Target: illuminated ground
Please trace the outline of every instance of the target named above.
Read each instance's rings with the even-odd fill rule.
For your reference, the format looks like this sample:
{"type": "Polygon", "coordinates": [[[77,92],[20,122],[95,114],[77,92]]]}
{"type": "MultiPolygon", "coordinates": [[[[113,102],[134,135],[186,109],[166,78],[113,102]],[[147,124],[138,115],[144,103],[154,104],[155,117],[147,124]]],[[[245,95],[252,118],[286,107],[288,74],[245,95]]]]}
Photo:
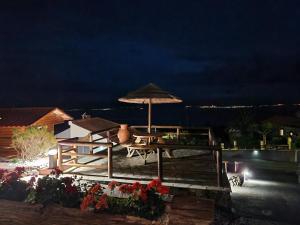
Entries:
{"type": "Polygon", "coordinates": [[[281,173],[269,170],[257,170],[253,172],[253,178],[246,181],[242,187],[233,187],[232,199],[233,203],[233,208],[237,215],[248,218],[257,219],[261,221],[261,223],[252,221],[250,224],[300,224],[300,215],[299,217],[300,209],[300,185],[296,183],[296,175],[281,173]]]}

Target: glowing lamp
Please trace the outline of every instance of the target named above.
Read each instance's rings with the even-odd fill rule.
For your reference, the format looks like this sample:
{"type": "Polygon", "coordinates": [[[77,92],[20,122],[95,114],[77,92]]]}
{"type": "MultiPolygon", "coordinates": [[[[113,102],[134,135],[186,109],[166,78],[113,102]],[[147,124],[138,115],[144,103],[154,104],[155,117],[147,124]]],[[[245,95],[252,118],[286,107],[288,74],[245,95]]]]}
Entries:
{"type": "Polygon", "coordinates": [[[57,155],[57,149],[50,149],[48,152],[48,156],[53,155],[57,155]]]}
{"type": "Polygon", "coordinates": [[[284,136],[284,130],[282,129],[280,129],[280,136],[284,136]]]}
{"type": "Polygon", "coordinates": [[[244,177],[244,180],[247,180],[247,178],[252,177],[252,173],[246,168],[247,169],[244,169],[242,173],[244,177]]]}
{"type": "Polygon", "coordinates": [[[57,167],[57,149],[52,149],[48,151],[49,163],[49,169],[52,169],[57,167]]]}

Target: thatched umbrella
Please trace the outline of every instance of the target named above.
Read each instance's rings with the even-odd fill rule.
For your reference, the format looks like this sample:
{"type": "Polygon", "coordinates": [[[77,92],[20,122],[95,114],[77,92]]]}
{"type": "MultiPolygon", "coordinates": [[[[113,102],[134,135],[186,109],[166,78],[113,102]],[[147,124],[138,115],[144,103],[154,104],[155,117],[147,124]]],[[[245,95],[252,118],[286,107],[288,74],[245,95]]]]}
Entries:
{"type": "Polygon", "coordinates": [[[151,131],[151,116],[152,104],[176,103],[178,103],[182,102],[182,100],[178,98],[159,88],[159,87],[152,83],[151,83],[147,85],[134,91],[127,94],[127,96],[118,99],[119,101],[128,103],[147,104],[148,104],[148,133],[152,132],[151,131]]]}

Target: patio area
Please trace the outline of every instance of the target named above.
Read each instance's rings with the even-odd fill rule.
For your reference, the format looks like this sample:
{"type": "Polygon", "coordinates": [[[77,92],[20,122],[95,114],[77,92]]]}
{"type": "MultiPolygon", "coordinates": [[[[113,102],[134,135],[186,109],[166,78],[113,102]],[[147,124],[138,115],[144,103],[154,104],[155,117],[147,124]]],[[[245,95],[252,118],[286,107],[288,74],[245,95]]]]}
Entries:
{"type": "MultiPolygon", "coordinates": [[[[164,181],[171,184],[179,183],[183,187],[191,185],[201,187],[218,187],[216,169],[212,154],[204,150],[179,149],[173,151],[173,157],[169,158],[163,153],[163,167],[164,181]]],[[[145,165],[144,162],[138,154],[130,158],[126,157],[127,153],[126,149],[120,146],[117,147],[113,148],[113,180],[121,179],[130,180],[150,180],[157,177],[158,172],[157,163],[157,154],[150,154],[145,165]]],[[[66,169],[65,173],[78,174],[91,177],[89,179],[106,180],[107,172],[107,159],[99,159],[89,164],[94,165],[103,166],[103,168],[80,167],[78,168],[71,167],[66,169]]],[[[77,163],[84,163],[92,160],[87,156],[79,159],[77,163]]]]}

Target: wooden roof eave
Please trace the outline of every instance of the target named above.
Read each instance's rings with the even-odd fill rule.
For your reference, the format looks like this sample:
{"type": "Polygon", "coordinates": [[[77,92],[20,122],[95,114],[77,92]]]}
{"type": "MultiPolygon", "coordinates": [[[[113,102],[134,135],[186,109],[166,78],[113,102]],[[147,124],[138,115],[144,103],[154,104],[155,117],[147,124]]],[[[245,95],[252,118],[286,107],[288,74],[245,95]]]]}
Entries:
{"type": "Polygon", "coordinates": [[[56,111],[56,110],[60,112],[61,114],[66,115],[66,118],[63,118],[64,121],[72,120],[75,119],[60,109],[56,107],[54,109],[46,113],[39,118],[33,123],[26,126],[32,126],[37,125],[37,123],[47,115],[51,113],[56,111]]]}

